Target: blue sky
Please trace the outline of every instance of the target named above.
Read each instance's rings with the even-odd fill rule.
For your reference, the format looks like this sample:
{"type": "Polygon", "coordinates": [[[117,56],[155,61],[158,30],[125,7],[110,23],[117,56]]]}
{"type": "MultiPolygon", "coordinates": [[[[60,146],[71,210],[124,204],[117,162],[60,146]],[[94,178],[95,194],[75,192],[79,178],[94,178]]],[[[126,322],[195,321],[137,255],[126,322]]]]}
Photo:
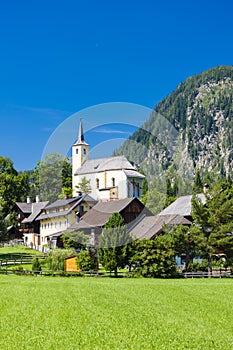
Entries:
{"type": "MultiPolygon", "coordinates": [[[[111,102],[125,102],[138,104],[151,108],[176,88],[179,83],[192,75],[218,65],[233,65],[233,26],[232,22],[233,4],[231,0],[215,1],[206,0],[187,1],[125,0],[112,1],[46,0],[35,1],[1,0],[0,5],[0,109],[1,131],[0,154],[11,158],[17,170],[31,169],[41,157],[46,142],[57,127],[72,114],[94,105],[111,102]]],[[[82,115],[87,126],[101,124],[101,119],[91,120],[82,115]]],[[[110,114],[108,123],[122,122],[110,114]]],[[[133,119],[125,121],[131,123],[133,119]]]]}

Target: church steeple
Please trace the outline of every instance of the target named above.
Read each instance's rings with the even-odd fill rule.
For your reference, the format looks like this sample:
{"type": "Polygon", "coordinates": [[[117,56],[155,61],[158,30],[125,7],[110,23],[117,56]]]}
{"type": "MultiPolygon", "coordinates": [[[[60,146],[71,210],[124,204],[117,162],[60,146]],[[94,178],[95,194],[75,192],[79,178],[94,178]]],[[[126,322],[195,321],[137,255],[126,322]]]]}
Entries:
{"type": "Polygon", "coordinates": [[[88,145],[85,141],[84,136],[82,122],[82,118],[80,118],[79,129],[78,134],[78,138],[75,144],[73,145],[80,145],[80,144],[84,145],[88,145]]]}
{"type": "Polygon", "coordinates": [[[78,140],[77,142],[78,144],[83,143],[84,139],[83,129],[82,124],[82,118],[80,118],[80,123],[79,127],[78,140]]]}
{"type": "Polygon", "coordinates": [[[85,142],[84,136],[82,123],[82,119],[80,119],[78,135],[78,137],[77,141],[73,144],[72,149],[72,172],[74,196],[75,194],[76,191],[75,186],[75,176],[78,169],[82,166],[85,161],[89,159],[89,154],[90,148],[89,144],[85,142]]]}

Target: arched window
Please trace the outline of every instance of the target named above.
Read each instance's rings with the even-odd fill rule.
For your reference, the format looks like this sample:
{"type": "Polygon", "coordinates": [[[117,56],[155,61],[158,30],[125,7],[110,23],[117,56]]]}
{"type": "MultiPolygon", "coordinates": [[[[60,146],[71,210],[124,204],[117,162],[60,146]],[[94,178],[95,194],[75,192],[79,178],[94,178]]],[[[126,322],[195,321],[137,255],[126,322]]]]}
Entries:
{"type": "Polygon", "coordinates": [[[96,188],[99,189],[99,179],[97,177],[96,182],[96,188]]]}
{"type": "Polygon", "coordinates": [[[115,187],[115,178],[113,176],[112,181],[112,187],[115,187]]]}

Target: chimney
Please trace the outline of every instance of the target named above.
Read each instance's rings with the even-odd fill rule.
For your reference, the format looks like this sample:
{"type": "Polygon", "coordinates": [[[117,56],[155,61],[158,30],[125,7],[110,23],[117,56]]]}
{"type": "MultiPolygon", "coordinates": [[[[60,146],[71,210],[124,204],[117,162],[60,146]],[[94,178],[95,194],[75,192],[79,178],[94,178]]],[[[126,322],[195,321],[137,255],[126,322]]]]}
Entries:
{"type": "Polygon", "coordinates": [[[39,203],[40,201],[40,196],[38,195],[36,195],[36,203],[39,203]]]}
{"type": "Polygon", "coordinates": [[[27,196],[27,202],[28,204],[31,203],[31,197],[29,196],[27,196]]]}

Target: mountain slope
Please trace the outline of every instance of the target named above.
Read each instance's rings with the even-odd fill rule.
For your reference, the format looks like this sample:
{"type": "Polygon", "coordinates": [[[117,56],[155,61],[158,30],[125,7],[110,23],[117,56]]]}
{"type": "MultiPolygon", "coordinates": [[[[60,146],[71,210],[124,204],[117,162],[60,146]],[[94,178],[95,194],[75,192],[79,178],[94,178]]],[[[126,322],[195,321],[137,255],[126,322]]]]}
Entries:
{"type": "Polygon", "coordinates": [[[202,73],[189,78],[178,86],[176,90],[155,106],[154,111],[142,127],[114,153],[117,154],[123,154],[132,161],[139,164],[142,169],[153,177],[156,174],[162,175],[158,168],[167,174],[171,177],[175,177],[178,173],[183,180],[192,178],[197,169],[201,169],[203,174],[211,173],[217,176],[232,176],[233,160],[233,66],[221,66],[206,71],[202,73]]]}

